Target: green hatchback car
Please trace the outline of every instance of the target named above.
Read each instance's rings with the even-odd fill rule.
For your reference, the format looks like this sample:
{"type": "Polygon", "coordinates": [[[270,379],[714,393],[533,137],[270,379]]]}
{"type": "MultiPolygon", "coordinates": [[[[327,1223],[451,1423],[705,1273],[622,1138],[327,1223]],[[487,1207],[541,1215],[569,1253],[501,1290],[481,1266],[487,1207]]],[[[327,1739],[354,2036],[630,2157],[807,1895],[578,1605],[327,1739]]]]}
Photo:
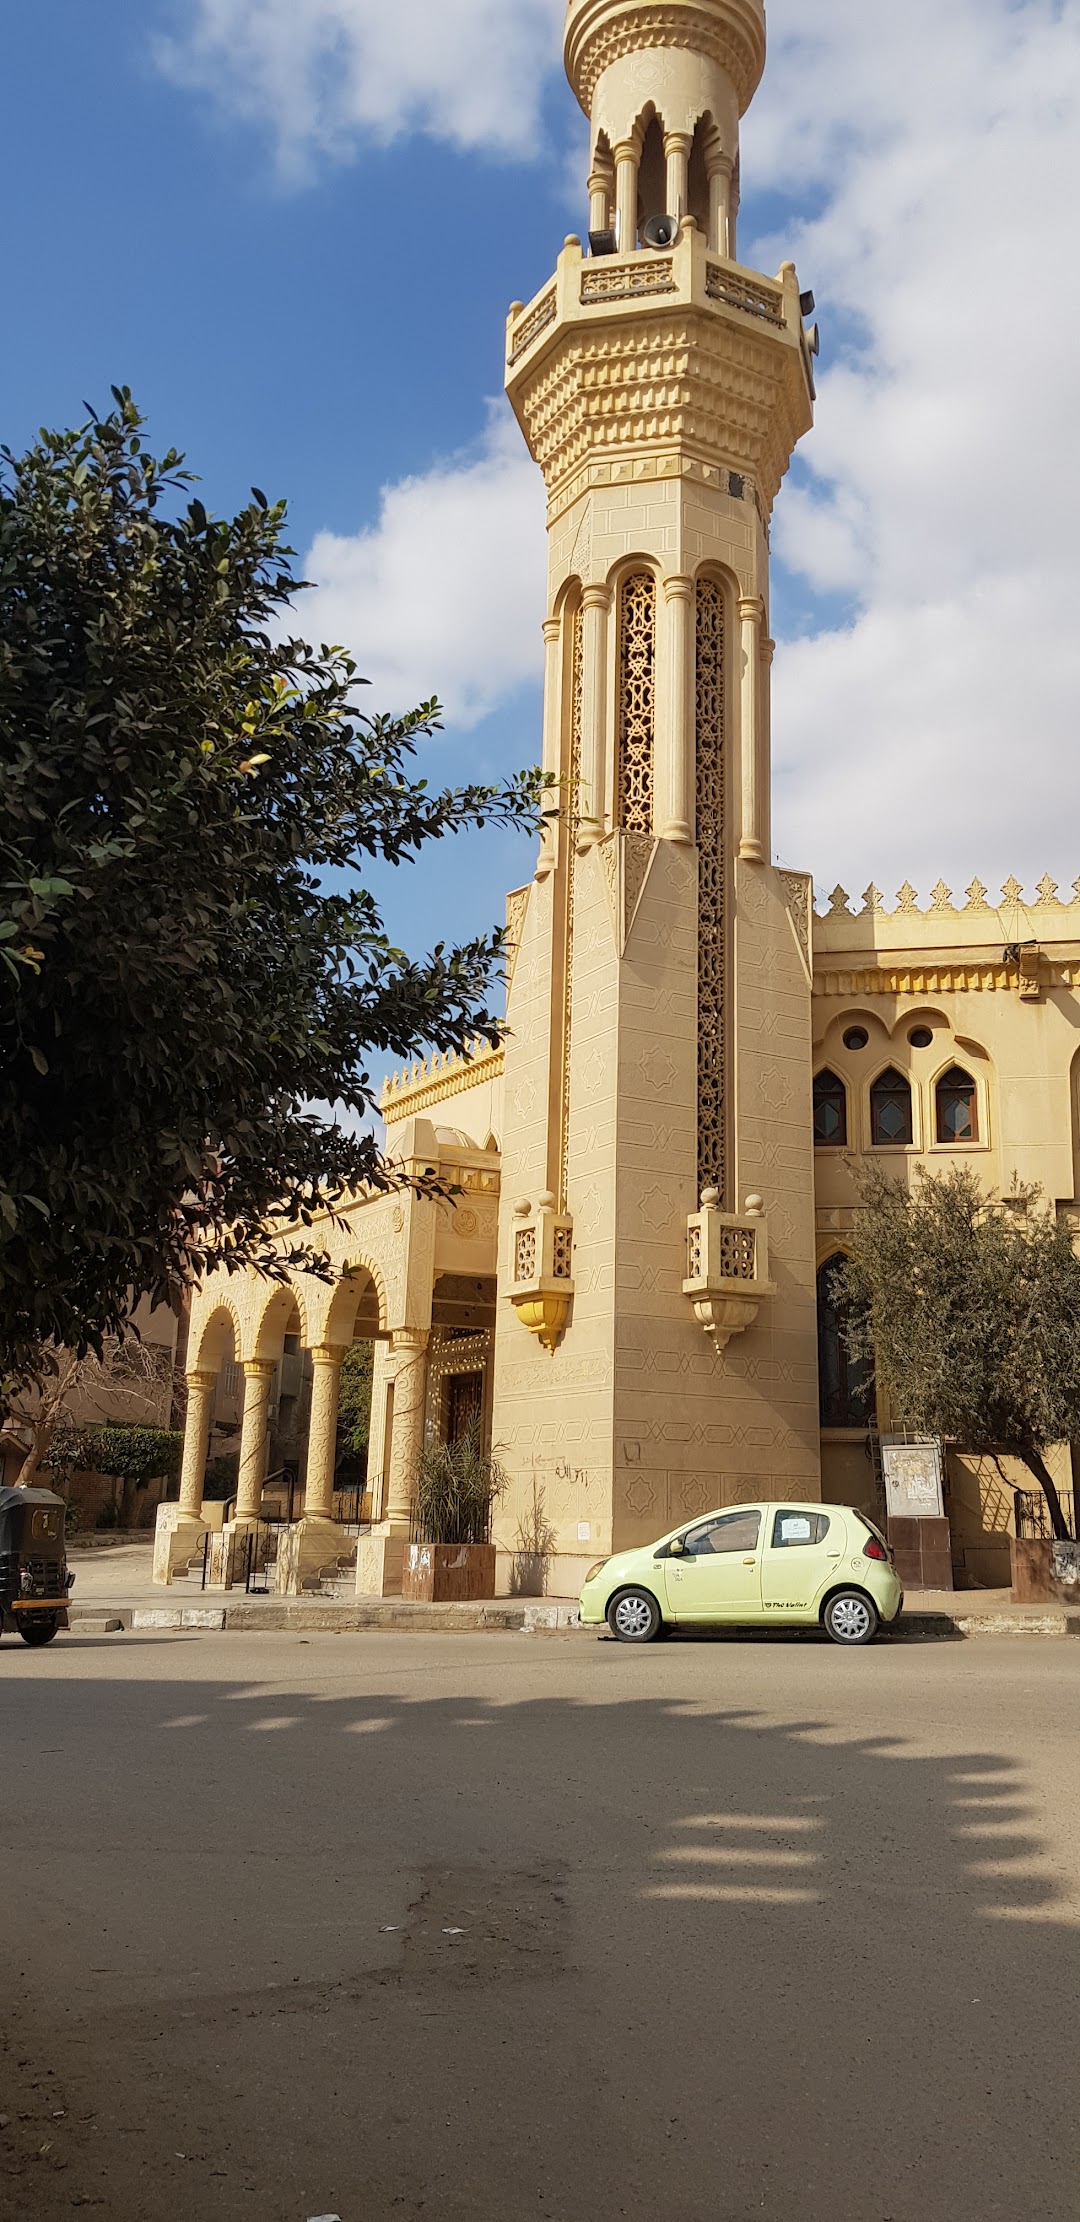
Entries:
{"type": "Polygon", "coordinates": [[[590,1568],[581,1593],[581,1621],[588,1626],[606,1625],[620,1642],[649,1642],[674,1626],[822,1626],[835,1643],[865,1646],[902,1611],[903,1590],[886,1537],[865,1516],[847,1507],[769,1502],[722,1508],[674,1531],[657,1543],[614,1555],[590,1568]]]}

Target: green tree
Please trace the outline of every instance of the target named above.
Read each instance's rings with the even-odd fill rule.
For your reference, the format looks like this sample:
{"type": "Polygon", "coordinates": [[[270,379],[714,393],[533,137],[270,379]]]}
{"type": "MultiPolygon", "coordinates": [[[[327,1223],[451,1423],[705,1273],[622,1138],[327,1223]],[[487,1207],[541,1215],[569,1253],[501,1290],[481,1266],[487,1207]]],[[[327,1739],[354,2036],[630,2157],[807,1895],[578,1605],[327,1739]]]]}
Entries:
{"type": "Polygon", "coordinates": [[[120,1525],[127,1527],[133,1523],[136,1493],[146,1488],[152,1480],[171,1481],[179,1473],[184,1436],[178,1431],[118,1422],[105,1425],[92,1434],[90,1463],[98,1472],[121,1481],[122,1489],[118,1510],[120,1525]]]}
{"type": "Polygon", "coordinates": [[[373,1343],[353,1342],[342,1361],[339,1379],[339,1408],[336,1448],[336,1470],[339,1486],[366,1480],[368,1463],[374,1348],[373,1343]]]}
{"type": "Polygon", "coordinates": [[[391,1179],[367,1119],[375,1100],[367,1063],[500,1037],[489,997],[503,957],[498,933],[415,960],[390,945],[361,874],[369,860],[411,861],[431,839],[488,822],[535,823],[542,783],[534,773],[500,786],[435,790],[413,774],[415,748],[440,722],[434,700],[402,718],[359,714],[357,670],[347,655],[288,636],[298,586],[284,541],[284,509],[259,493],[231,520],[209,516],[175,450],[155,461],[128,391],[114,388],[115,410],[75,430],[43,433],[23,457],[0,449],[0,1195],[0,1374],[35,1369],[43,1346],[94,1348],[128,1316],[133,1295],[171,1301],[194,1271],[219,1266],[282,1272],[269,1232],[296,1228],[291,1260],[318,1267],[305,1232],[316,1206],[391,1179]]]}
{"type": "Polygon", "coordinates": [[[878,1383],[897,1426],[946,1439],[976,1453],[1011,1455],[1024,1463],[1044,1491],[1055,1536],[1066,1538],[1070,1530],[1045,1455],[1052,1445],[1080,1437],[1080,1265],[1067,1224],[1047,1208],[1037,1187],[1018,1185],[1005,1200],[986,1193],[971,1170],[960,1168],[936,1179],[919,1170],[913,1191],[871,1166],[861,1180],[846,1279],[852,1302],[846,1333],[852,1357],[872,1360],[878,1383]]]}

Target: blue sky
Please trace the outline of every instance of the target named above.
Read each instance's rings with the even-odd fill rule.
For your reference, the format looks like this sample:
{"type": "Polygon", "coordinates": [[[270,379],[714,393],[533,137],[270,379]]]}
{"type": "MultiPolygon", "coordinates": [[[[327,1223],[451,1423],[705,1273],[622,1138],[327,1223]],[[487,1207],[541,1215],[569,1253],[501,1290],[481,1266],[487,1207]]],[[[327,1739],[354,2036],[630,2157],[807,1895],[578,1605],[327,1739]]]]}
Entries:
{"type": "MultiPolygon", "coordinates": [[[[506,304],[533,294],[586,210],[575,183],[584,127],[559,70],[560,0],[414,0],[388,44],[374,0],[40,0],[5,23],[7,102],[0,168],[7,223],[8,344],[0,365],[0,436],[13,448],[129,382],[159,443],[185,447],[213,508],[237,505],[253,482],[289,499],[295,547],[320,556],[321,606],[379,682],[378,701],[436,688],[457,706],[429,767],[433,777],[494,776],[538,755],[542,529],[529,471],[497,415],[506,304]],[[455,604],[455,573],[471,565],[498,613],[486,633],[455,604]]],[[[808,30],[804,0],[775,0],[770,71],[745,131],[742,254],[772,267],[791,248],[818,295],[826,346],[818,427],[780,500],[775,571],[777,843],[785,862],[813,866],[820,885],[881,883],[1078,872],[1076,569],[1075,290],[1068,284],[1080,141],[1080,13],[1072,0],[912,0],[901,21],[870,21],[861,0],[822,0],[808,30]],[[1001,271],[1024,267],[1026,294],[1056,301],[1055,345],[1035,348],[1001,301],[1001,271]]],[[[489,834],[450,846],[381,889],[391,930],[414,946],[488,926],[530,862],[522,843],[489,834]]]]}

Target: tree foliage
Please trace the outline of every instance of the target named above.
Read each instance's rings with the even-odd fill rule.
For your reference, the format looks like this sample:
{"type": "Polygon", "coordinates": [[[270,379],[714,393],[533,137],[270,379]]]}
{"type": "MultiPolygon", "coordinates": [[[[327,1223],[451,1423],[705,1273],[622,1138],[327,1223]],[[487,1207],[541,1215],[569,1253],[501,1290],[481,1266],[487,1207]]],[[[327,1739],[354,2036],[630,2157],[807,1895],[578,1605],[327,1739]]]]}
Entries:
{"type": "Polygon", "coordinates": [[[434,790],[414,774],[415,747],[439,725],[434,700],[402,718],[359,713],[357,672],[348,655],[288,636],[295,580],[284,541],[284,509],[259,493],[231,520],[208,515],[177,452],[153,458],[127,390],[114,389],[116,408],[76,430],[43,433],[23,457],[0,449],[0,1049],[0,1372],[30,1365],[47,1342],[84,1351],[121,1326],[134,1294],[170,1301],[195,1269],[250,1266],[281,1274],[267,1231],[297,1227],[291,1262],[313,1263],[307,1227],[317,1206],[389,1177],[372,1133],[357,1130],[374,1102],[368,1062],[499,1037],[490,994],[502,960],[498,933],[416,960],[391,946],[361,874],[370,859],[408,862],[432,839],[486,822],[535,823],[541,780],[528,774],[504,786],[434,790]],[[337,1104],[356,1117],[339,1124],[317,1105],[337,1104]]]}
{"type": "Polygon", "coordinates": [[[871,1166],[862,1177],[846,1279],[852,1302],[846,1334],[852,1356],[872,1359],[878,1383],[897,1426],[954,1441],[973,1452],[1011,1454],[1025,1463],[1045,1492],[1055,1535],[1069,1531],[1045,1454],[1052,1445],[1080,1437],[1080,1265],[1067,1224],[1049,1211],[1037,1187],[1017,1186],[1005,1200],[987,1194],[971,1171],[962,1167],[936,1179],[919,1169],[913,1191],[871,1166]]]}
{"type": "Polygon", "coordinates": [[[359,1341],[352,1344],[342,1361],[339,1378],[339,1407],[336,1452],[336,1468],[339,1484],[365,1480],[368,1467],[374,1348],[370,1342],[359,1341]]]}

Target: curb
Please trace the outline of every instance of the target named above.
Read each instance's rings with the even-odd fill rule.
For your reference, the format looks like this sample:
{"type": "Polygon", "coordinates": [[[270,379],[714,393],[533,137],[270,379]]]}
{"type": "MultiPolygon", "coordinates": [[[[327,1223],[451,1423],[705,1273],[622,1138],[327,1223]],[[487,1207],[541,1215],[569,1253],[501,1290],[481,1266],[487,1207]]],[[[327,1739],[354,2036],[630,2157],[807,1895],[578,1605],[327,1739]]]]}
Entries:
{"type": "Polygon", "coordinates": [[[263,1605],[242,1601],[207,1606],[112,1608],[72,1604],[69,1608],[69,1627],[84,1633],[197,1630],[244,1632],[333,1632],[345,1634],[379,1631],[422,1633],[522,1632],[528,1634],[558,1633],[580,1628],[579,1607],[572,1605],[501,1601],[479,1604],[422,1605],[393,1600],[358,1601],[354,1604],[284,1600],[263,1605]]]}
{"type": "MultiPolygon", "coordinates": [[[[89,1635],[128,1631],[311,1632],[354,1634],[373,1632],[441,1633],[514,1632],[536,1635],[576,1631],[600,1636],[601,1630],[582,1630],[578,1606],[563,1602],[500,1600],[484,1603],[428,1605],[392,1600],[341,1602],[285,1599],[264,1604],[241,1600],[216,1605],[172,1607],[119,1607],[70,1605],[70,1628],[89,1635]]],[[[892,1642],[955,1641],[1024,1636],[1046,1638],[1080,1637],[1080,1608],[1027,1606],[990,1611],[906,1613],[887,1635],[892,1642]]]]}

